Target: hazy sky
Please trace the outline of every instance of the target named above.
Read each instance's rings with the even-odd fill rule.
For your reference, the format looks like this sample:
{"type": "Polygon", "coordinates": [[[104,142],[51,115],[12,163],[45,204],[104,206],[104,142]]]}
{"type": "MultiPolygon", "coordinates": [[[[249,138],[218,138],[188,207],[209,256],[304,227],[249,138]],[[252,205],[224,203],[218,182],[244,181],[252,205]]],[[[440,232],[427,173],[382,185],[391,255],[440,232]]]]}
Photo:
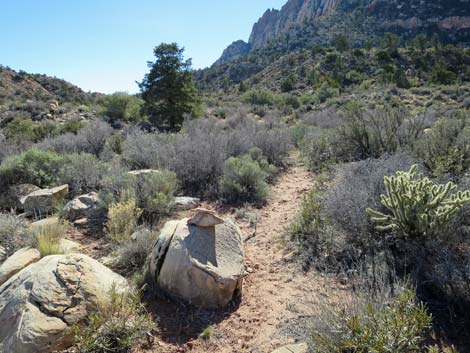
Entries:
{"type": "Polygon", "coordinates": [[[239,39],[248,40],[252,25],[268,8],[280,8],[287,0],[167,0],[1,0],[0,19],[0,64],[33,73],[43,73],[65,79],[87,90],[107,93],[117,91],[137,92],[136,80],[141,80],[147,69],[146,62],[152,59],[152,49],[161,42],[176,42],[186,49],[186,57],[193,59],[193,67],[200,68],[210,66],[220,55],[225,47],[233,41],[239,39]]]}

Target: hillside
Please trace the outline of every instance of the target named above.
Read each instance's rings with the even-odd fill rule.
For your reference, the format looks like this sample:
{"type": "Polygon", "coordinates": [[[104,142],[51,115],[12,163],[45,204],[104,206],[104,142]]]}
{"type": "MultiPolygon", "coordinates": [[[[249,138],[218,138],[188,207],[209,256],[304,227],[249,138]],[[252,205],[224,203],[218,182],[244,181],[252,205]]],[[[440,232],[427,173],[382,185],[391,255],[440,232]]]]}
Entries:
{"type": "Polygon", "coordinates": [[[0,66],[0,125],[3,125],[12,119],[17,116],[39,119],[50,114],[52,108],[57,115],[64,116],[69,115],[81,105],[91,105],[101,95],[94,93],[87,93],[78,87],[64,80],[39,74],[30,74],[23,71],[17,72],[7,67],[0,66]]]}

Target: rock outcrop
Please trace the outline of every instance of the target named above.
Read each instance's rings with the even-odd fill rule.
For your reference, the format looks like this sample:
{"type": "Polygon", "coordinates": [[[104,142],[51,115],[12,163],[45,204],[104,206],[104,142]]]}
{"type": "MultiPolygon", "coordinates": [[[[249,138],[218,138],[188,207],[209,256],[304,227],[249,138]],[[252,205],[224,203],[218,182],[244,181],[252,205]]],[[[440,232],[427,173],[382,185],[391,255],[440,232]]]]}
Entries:
{"type": "Polygon", "coordinates": [[[219,64],[223,64],[229,62],[249,53],[252,47],[250,43],[246,43],[246,42],[242,40],[239,40],[234,42],[226,48],[223,52],[221,56],[215,63],[216,65],[219,64]]]}
{"type": "Polygon", "coordinates": [[[95,192],[90,192],[90,193],[83,195],[77,197],[67,203],[62,211],[62,215],[68,220],[73,221],[84,218],[92,219],[98,217],[100,201],[99,195],[95,192]]]}
{"type": "Polygon", "coordinates": [[[21,199],[21,204],[23,209],[28,212],[33,212],[36,214],[46,214],[52,211],[64,200],[67,195],[69,190],[68,185],[64,185],[56,187],[49,189],[41,189],[30,193],[21,199]]]}
{"type": "Polygon", "coordinates": [[[203,227],[188,223],[189,219],[184,219],[179,221],[171,221],[166,224],[151,252],[149,259],[149,274],[159,289],[172,296],[183,300],[197,306],[209,308],[223,307],[241,293],[243,274],[243,246],[240,232],[237,226],[231,221],[227,220],[222,224],[218,224],[214,226],[203,227]]]}
{"type": "Polygon", "coordinates": [[[12,277],[0,287],[0,342],[5,352],[26,353],[48,353],[66,348],[71,345],[71,334],[69,329],[71,325],[83,322],[89,314],[97,310],[99,306],[108,302],[110,290],[114,287],[118,292],[127,290],[128,286],[125,279],[96,261],[84,255],[58,255],[48,256],[24,269],[12,277]]]}
{"type": "MultiPolygon", "coordinates": [[[[426,33],[430,36],[437,34],[443,42],[458,43],[470,43],[470,2],[466,0],[435,0],[431,1],[415,0],[288,0],[280,10],[270,9],[254,24],[248,43],[238,41],[229,46],[216,64],[223,64],[242,56],[253,50],[264,46],[272,40],[277,40],[285,35],[281,42],[285,44],[287,37],[293,37],[292,41],[296,42],[295,49],[302,47],[308,47],[316,43],[331,43],[334,39],[334,34],[343,32],[347,28],[348,34],[353,42],[361,42],[373,34],[380,36],[387,32],[394,32],[406,39],[412,38],[419,33],[426,33]],[[360,24],[354,23],[359,18],[360,24]],[[308,38],[298,38],[304,36],[308,38]]],[[[280,47],[285,48],[281,43],[280,47]]]]}

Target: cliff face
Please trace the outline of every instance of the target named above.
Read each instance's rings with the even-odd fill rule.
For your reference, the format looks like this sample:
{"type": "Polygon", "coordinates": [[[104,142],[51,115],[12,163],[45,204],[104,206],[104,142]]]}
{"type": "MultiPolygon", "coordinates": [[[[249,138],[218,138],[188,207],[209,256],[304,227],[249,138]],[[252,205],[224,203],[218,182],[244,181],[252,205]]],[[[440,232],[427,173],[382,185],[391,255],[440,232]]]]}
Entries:
{"type": "Polygon", "coordinates": [[[235,42],[227,49],[222,57],[217,63],[226,63],[248,53],[253,49],[262,47],[270,41],[276,39],[285,34],[289,37],[289,41],[299,42],[293,49],[317,43],[330,43],[336,33],[344,33],[349,36],[353,43],[363,43],[374,36],[381,36],[386,32],[393,32],[399,34],[405,39],[413,38],[417,33],[425,33],[429,35],[437,34],[443,42],[458,44],[470,44],[470,0],[290,0],[279,10],[267,10],[253,27],[248,44],[242,41],[235,42]]]}
{"type": "Polygon", "coordinates": [[[253,27],[249,42],[254,48],[261,46],[271,39],[277,38],[280,34],[287,32],[292,25],[308,20],[312,20],[335,11],[341,0],[290,0],[279,10],[268,10],[253,27]]]}

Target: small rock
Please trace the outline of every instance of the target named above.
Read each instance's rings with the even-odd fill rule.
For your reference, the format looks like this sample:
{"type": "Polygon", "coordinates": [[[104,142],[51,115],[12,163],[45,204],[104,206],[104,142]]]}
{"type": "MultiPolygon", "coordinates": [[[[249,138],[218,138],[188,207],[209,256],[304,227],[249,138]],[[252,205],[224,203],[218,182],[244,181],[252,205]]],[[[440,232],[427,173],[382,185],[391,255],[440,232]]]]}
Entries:
{"type": "Polygon", "coordinates": [[[157,174],[161,172],[159,170],[149,169],[144,169],[142,170],[137,170],[128,172],[128,175],[130,175],[138,177],[144,175],[153,174],[151,173],[155,173],[157,174]]]}
{"type": "Polygon", "coordinates": [[[56,225],[59,224],[59,218],[57,217],[49,217],[32,223],[31,226],[32,229],[35,229],[47,227],[51,227],[56,225]]]}
{"type": "Polygon", "coordinates": [[[67,239],[61,239],[60,242],[60,247],[64,254],[76,253],[81,248],[81,244],[78,243],[67,239]]]}
{"type": "Polygon", "coordinates": [[[62,211],[62,215],[67,219],[71,221],[75,221],[79,219],[86,218],[96,218],[99,211],[100,198],[96,192],[90,192],[90,193],[78,196],[72,200],[67,203],[62,211]]]}
{"type": "Polygon", "coordinates": [[[198,208],[200,209],[195,209],[196,213],[193,217],[188,220],[187,224],[190,225],[195,225],[199,227],[213,227],[217,225],[225,223],[224,222],[224,220],[216,215],[215,212],[206,209],[198,208]]]}
{"type": "Polygon", "coordinates": [[[279,348],[272,352],[273,353],[307,353],[308,351],[308,345],[305,343],[299,343],[301,344],[297,344],[289,345],[279,348]]]}
{"type": "Polygon", "coordinates": [[[176,197],[175,200],[176,210],[179,211],[184,211],[193,209],[197,208],[200,204],[200,200],[199,198],[185,197],[176,197]]]}
{"type": "Polygon", "coordinates": [[[19,272],[23,269],[31,264],[36,262],[42,259],[38,250],[34,248],[22,248],[6,259],[0,266],[0,286],[4,283],[14,275],[19,272]]]}
{"type": "Polygon", "coordinates": [[[86,218],[82,218],[77,220],[73,223],[74,226],[79,227],[86,227],[88,223],[88,219],[86,218]]]}

